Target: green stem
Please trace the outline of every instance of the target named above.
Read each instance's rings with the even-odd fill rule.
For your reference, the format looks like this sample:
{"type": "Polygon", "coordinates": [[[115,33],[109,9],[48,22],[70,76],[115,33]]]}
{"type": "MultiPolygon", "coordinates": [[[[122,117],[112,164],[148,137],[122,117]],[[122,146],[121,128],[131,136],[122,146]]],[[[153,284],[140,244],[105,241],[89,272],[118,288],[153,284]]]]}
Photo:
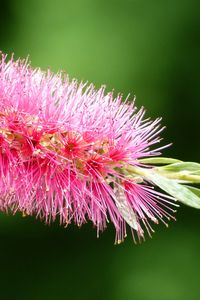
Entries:
{"type": "Polygon", "coordinates": [[[193,183],[200,183],[200,175],[193,175],[183,171],[184,172],[171,172],[162,170],[157,167],[158,168],[147,169],[139,167],[132,166],[128,165],[130,166],[126,166],[125,170],[129,173],[129,175],[133,174],[138,175],[145,178],[146,177],[148,177],[148,174],[151,173],[156,173],[166,178],[179,181],[193,183]]]}
{"type": "Polygon", "coordinates": [[[170,172],[160,171],[159,169],[155,168],[154,170],[159,174],[165,177],[165,178],[178,180],[181,181],[193,183],[200,183],[200,176],[198,175],[194,175],[182,172],[170,172]]]}

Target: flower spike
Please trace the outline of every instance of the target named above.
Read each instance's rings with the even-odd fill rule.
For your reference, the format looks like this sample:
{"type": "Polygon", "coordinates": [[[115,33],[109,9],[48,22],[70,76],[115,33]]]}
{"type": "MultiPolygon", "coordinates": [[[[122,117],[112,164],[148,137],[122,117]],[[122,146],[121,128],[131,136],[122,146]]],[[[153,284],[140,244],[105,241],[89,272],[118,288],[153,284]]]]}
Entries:
{"type": "MultiPolygon", "coordinates": [[[[54,75],[50,71],[44,72],[39,69],[32,69],[28,60],[8,60],[2,53],[0,63],[0,193],[0,207],[1,211],[21,212],[26,215],[35,215],[48,223],[58,218],[65,227],[72,222],[80,226],[89,220],[97,227],[97,233],[105,229],[109,220],[113,223],[116,230],[116,243],[122,242],[126,236],[127,224],[131,229],[134,239],[144,239],[145,229],[150,236],[153,231],[151,223],[162,222],[167,225],[168,220],[173,218],[175,200],[182,200],[181,195],[187,190],[187,195],[193,195],[193,202],[187,204],[195,203],[198,208],[198,192],[180,184],[187,182],[187,178],[199,180],[198,165],[194,171],[189,171],[185,174],[184,182],[179,182],[183,177],[177,175],[177,170],[156,166],[163,160],[157,156],[164,147],[156,146],[160,140],[159,135],[163,129],[160,125],[160,118],[153,121],[144,118],[145,113],[143,108],[137,111],[134,103],[124,102],[119,94],[115,99],[112,93],[105,93],[105,86],[96,91],[93,85],[88,85],[72,80],[60,73],[54,75]],[[172,196],[166,195],[154,189],[155,184],[172,196]],[[169,187],[173,180],[174,184],[169,187]]],[[[175,165],[181,161],[169,160],[169,164],[175,165]]],[[[168,159],[163,159],[164,165],[168,163],[168,159]]]]}

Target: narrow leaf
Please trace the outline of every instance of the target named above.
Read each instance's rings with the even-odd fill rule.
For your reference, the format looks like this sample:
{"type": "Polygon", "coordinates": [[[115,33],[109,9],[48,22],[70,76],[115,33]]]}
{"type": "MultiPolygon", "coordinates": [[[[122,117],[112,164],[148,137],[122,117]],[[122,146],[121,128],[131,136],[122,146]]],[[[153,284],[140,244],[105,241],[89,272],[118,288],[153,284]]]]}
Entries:
{"type": "Polygon", "coordinates": [[[189,206],[200,209],[200,197],[192,191],[187,187],[176,182],[175,180],[169,179],[152,171],[147,171],[145,177],[156,185],[179,201],[189,206]]]}
{"type": "Polygon", "coordinates": [[[153,158],[149,158],[141,159],[139,161],[140,163],[149,164],[153,164],[151,165],[158,164],[172,164],[176,163],[181,162],[180,160],[171,158],[161,157],[151,157],[153,158]]]}
{"type": "Polygon", "coordinates": [[[179,163],[175,163],[165,166],[159,167],[159,169],[160,169],[172,172],[189,172],[191,174],[195,172],[196,173],[200,172],[200,165],[199,163],[189,162],[177,162],[179,163]]]}
{"type": "Polygon", "coordinates": [[[194,187],[188,186],[186,187],[193,193],[200,198],[200,189],[194,187]]]}
{"type": "Polygon", "coordinates": [[[115,191],[116,198],[115,196],[114,199],[114,200],[119,211],[122,217],[129,225],[131,227],[136,230],[138,230],[137,219],[135,214],[133,210],[128,203],[124,194],[124,190],[119,186],[118,186],[115,191]]]}

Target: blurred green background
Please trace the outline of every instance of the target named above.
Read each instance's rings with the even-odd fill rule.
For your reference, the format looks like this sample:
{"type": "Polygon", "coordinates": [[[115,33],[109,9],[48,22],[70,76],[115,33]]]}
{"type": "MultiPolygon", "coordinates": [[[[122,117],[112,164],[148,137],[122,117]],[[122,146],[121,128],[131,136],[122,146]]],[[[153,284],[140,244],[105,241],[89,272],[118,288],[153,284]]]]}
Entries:
{"type": "MultiPolygon", "coordinates": [[[[137,0],[64,0],[0,0],[0,49],[4,52],[10,54],[14,52],[16,58],[29,55],[33,66],[39,66],[45,69],[50,66],[53,71],[64,69],[73,77],[94,83],[96,88],[105,83],[108,91],[113,89],[118,93],[137,95],[137,106],[145,106],[149,117],[163,116],[163,124],[168,127],[163,134],[166,143],[173,142],[173,147],[164,151],[164,155],[191,161],[199,161],[200,146],[199,135],[199,118],[200,104],[199,100],[200,40],[199,36],[200,20],[200,1],[190,0],[149,1],[137,0]]],[[[200,267],[200,237],[199,233],[200,221],[200,212],[182,205],[177,214],[177,222],[171,222],[168,229],[161,225],[155,227],[156,233],[144,243],[136,246],[132,241],[130,233],[124,244],[114,247],[114,232],[111,225],[97,240],[95,231],[89,223],[80,229],[73,226],[65,229],[56,224],[49,227],[32,218],[0,215],[0,299],[36,299],[125,300],[177,300],[200,299],[199,271],[200,267]]]]}

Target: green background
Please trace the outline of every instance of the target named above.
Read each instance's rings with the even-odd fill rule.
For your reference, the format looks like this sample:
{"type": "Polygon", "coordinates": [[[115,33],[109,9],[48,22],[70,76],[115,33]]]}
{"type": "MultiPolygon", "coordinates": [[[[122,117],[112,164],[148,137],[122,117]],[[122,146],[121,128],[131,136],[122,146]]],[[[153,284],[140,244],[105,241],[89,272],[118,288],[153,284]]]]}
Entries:
{"type": "MultiPolygon", "coordinates": [[[[65,0],[30,0],[0,0],[0,49],[7,54],[15,53],[15,58],[29,55],[33,66],[45,69],[50,66],[53,71],[64,70],[77,79],[93,82],[97,88],[102,84],[106,84],[108,91],[114,89],[116,94],[121,91],[125,97],[131,92],[130,98],[137,94],[137,107],[145,106],[148,116],[154,117],[163,116],[162,124],[167,127],[163,135],[166,143],[173,142],[173,146],[164,151],[164,155],[191,161],[199,161],[200,145],[199,136],[199,118],[200,104],[199,100],[200,40],[199,36],[200,20],[200,2],[193,0],[146,1],[142,0],[101,0],[65,0]]],[[[88,224],[79,229],[72,225],[67,230],[55,224],[49,227],[32,218],[23,218],[19,215],[13,216],[0,215],[0,299],[62,299],[99,300],[103,299],[122,300],[191,300],[200,298],[200,281],[199,277],[200,261],[200,237],[199,232],[200,212],[191,208],[180,206],[177,215],[177,222],[171,222],[168,229],[163,226],[154,226],[156,233],[144,243],[136,246],[132,241],[130,233],[123,245],[114,246],[114,231],[111,224],[98,240],[92,224],[88,224]]]]}

